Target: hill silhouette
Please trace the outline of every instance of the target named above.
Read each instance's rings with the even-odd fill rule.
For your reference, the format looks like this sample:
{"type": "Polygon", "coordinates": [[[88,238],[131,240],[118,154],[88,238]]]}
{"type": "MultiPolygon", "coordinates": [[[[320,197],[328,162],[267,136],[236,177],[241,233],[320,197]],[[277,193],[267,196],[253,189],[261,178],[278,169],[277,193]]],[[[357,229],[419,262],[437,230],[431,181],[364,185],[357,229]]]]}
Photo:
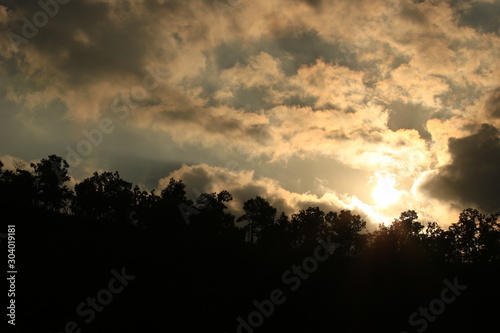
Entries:
{"type": "Polygon", "coordinates": [[[249,198],[243,205],[244,214],[237,218],[228,211],[227,204],[233,198],[228,191],[201,194],[195,201],[187,199],[183,180],[170,179],[168,186],[159,193],[144,191],[121,178],[118,172],[97,173],[75,185],[73,190],[68,187],[68,164],[59,156],[51,155],[31,165],[31,172],[18,164],[15,170],[5,170],[0,162],[0,208],[2,212],[2,230],[7,230],[7,225],[15,224],[18,268],[16,325],[24,331],[51,332],[198,332],[372,332],[485,332],[495,322],[498,309],[500,270],[500,213],[484,213],[472,208],[464,209],[457,222],[444,229],[435,222],[422,222],[415,211],[407,210],[390,224],[372,232],[366,231],[366,222],[352,211],[326,212],[317,207],[310,207],[289,216],[279,212],[263,197],[249,198]]]}

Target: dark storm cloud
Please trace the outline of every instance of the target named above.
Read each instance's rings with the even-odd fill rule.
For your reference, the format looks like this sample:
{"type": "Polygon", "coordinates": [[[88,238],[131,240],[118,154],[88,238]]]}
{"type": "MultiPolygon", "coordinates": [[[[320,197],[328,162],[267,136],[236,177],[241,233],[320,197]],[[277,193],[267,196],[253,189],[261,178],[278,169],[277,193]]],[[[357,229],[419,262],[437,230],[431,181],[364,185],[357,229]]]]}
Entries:
{"type": "Polygon", "coordinates": [[[304,2],[311,6],[312,7],[313,7],[317,8],[321,6],[322,2],[322,0],[297,0],[300,2],[304,2]]]}
{"type": "Polygon", "coordinates": [[[483,124],[477,133],[470,136],[458,139],[451,138],[449,142],[449,151],[452,158],[451,163],[439,169],[437,173],[423,183],[422,188],[435,198],[454,201],[464,205],[473,205],[486,210],[500,210],[499,192],[500,184],[500,134],[498,129],[488,124],[483,124]]]}
{"type": "Polygon", "coordinates": [[[240,133],[242,129],[242,126],[238,120],[232,119],[225,119],[221,117],[214,117],[212,120],[207,122],[205,129],[209,132],[226,134],[233,133],[240,133]]]}
{"type": "Polygon", "coordinates": [[[324,108],[314,108],[314,105],[315,105],[318,99],[317,97],[309,95],[295,94],[288,97],[283,101],[282,105],[291,106],[302,107],[306,107],[308,106],[313,107],[314,111],[315,110],[320,110],[324,108]]]}
{"type": "MultiPolygon", "coordinates": [[[[301,92],[299,87],[296,88],[298,92],[294,93],[280,101],[273,103],[269,102],[269,90],[262,87],[253,87],[249,88],[242,88],[236,89],[233,93],[234,97],[230,101],[225,103],[227,105],[236,109],[243,109],[247,111],[254,112],[265,109],[270,109],[276,106],[280,105],[300,107],[310,107],[316,110],[325,109],[321,107],[316,109],[315,105],[318,98],[314,96],[308,95],[301,92]]],[[[275,85],[275,90],[286,92],[291,88],[283,85],[275,85]]]]}
{"type": "Polygon", "coordinates": [[[346,52],[341,49],[340,45],[336,45],[327,42],[320,37],[316,31],[307,31],[297,36],[290,33],[283,37],[279,37],[274,40],[270,41],[270,47],[268,52],[275,57],[279,58],[282,62],[282,68],[286,76],[296,75],[299,67],[303,65],[311,65],[315,63],[317,59],[323,59],[327,62],[338,63],[348,67],[352,67],[350,61],[354,59],[346,58],[346,52]]]}
{"type": "MultiPolygon", "coordinates": [[[[38,33],[25,44],[17,45],[21,51],[32,52],[45,63],[49,65],[64,78],[65,83],[74,86],[91,84],[106,78],[134,75],[141,76],[150,56],[154,54],[166,57],[155,41],[158,32],[156,22],[160,13],[171,15],[181,8],[170,3],[160,5],[157,1],[146,1],[141,9],[141,13],[132,14],[136,9],[131,7],[131,3],[127,1],[120,2],[120,9],[122,16],[118,17],[112,3],[93,1],[72,1],[65,5],[60,5],[57,14],[49,19],[46,25],[38,28],[38,33]]],[[[9,23],[11,27],[11,32],[21,36],[24,23],[20,18],[24,16],[31,21],[34,14],[42,10],[34,1],[16,4],[14,11],[17,15],[17,19],[12,19],[9,23]]]]}
{"type": "Polygon", "coordinates": [[[413,129],[417,130],[422,138],[430,141],[431,137],[425,126],[428,119],[432,111],[432,110],[421,105],[406,103],[399,101],[395,101],[389,105],[390,112],[387,125],[389,129],[396,131],[400,129],[413,129]]]}
{"type": "Polygon", "coordinates": [[[13,102],[0,100],[0,107],[1,118],[0,125],[0,155],[10,155],[25,161],[36,160],[55,153],[63,155],[65,145],[69,144],[74,132],[73,122],[65,117],[66,108],[64,104],[59,101],[53,101],[44,106],[38,106],[30,110],[22,107],[16,106],[13,102]]]}
{"type": "Polygon", "coordinates": [[[403,3],[400,14],[402,18],[416,24],[422,25],[427,23],[427,20],[425,16],[415,5],[405,4],[403,3]]]}
{"type": "Polygon", "coordinates": [[[457,10],[461,26],[462,25],[468,25],[483,33],[491,33],[500,34],[500,23],[499,19],[500,15],[500,1],[486,2],[481,1],[475,2],[466,1],[468,5],[466,9],[457,10]]]}
{"type": "Polygon", "coordinates": [[[243,125],[238,119],[228,119],[223,116],[211,115],[209,110],[204,110],[189,108],[191,109],[179,109],[171,111],[162,111],[159,119],[165,120],[167,124],[175,125],[178,123],[197,124],[201,115],[203,115],[204,119],[202,123],[205,131],[209,133],[217,133],[226,135],[240,133],[243,129],[243,125]]]}
{"type": "MultiPolygon", "coordinates": [[[[247,61],[251,51],[248,49],[248,45],[246,45],[240,41],[232,41],[230,42],[225,42],[216,47],[213,52],[216,60],[217,66],[221,69],[226,69],[230,68],[234,66],[238,63],[245,65],[249,62],[247,61]]],[[[257,54],[255,51],[253,55],[257,54]]]]}
{"type": "Polygon", "coordinates": [[[237,109],[244,109],[247,111],[255,112],[264,109],[269,109],[275,106],[276,104],[267,102],[265,98],[269,96],[269,90],[265,89],[261,86],[262,87],[240,88],[236,89],[233,93],[234,96],[231,100],[227,105],[237,109]]]}
{"type": "MultiPolygon", "coordinates": [[[[105,75],[117,68],[125,65],[127,71],[131,69],[129,61],[137,57],[136,48],[126,55],[123,49],[97,47],[102,43],[108,41],[116,46],[118,37],[119,40],[128,35],[124,32],[117,36],[116,31],[117,27],[109,21],[108,15],[110,10],[109,5],[102,3],[73,2],[58,9],[59,13],[44,27],[39,29],[38,35],[29,40],[28,45],[19,45],[20,50],[24,47],[34,48],[38,52],[57,61],[61,70],[68,73],[69,81],[75,84],[92,78],[96,80],[102,77],[98,73],[105,75]],[[83,43],[74,39],[74,35],[79,29],[92,40],[95,46],[87,46],[83,43]],[[69,55],[63,58],[63,54],[69,55]]],[[[23,16],[29,18],[40,9],[35,2],[25,3],[17,6],[16,10],[23,16]]],[[[12,23],[12,32],[22,35],[23,22],[19,20],[12,23]]],[[[136,60],[132,60],[132,64],[136,64],[136,60]]]]}
{"type": "Polygon", "coordinates": [[[252,125],[245,129],[245,134],[249,136],[249,138],[253,139],[261,143],[263,143],[271,141],[272,137],[272,136],[270,132],[270,127],[267,125],[263,125],[260,124],[256,125],[252,125]]]}
{"type": "Polygon", "coordinates": [[[271,36],[264,37],[254,42],[247,42],[235,41],[224,43],[215,48],[214,53],[217,65],[221,69],[227,69],[232,67],[239,63],[247,66],[249,57],[254,56],[261,52],[266,52],[275,58],[280,60],[281,68],[286,76],[292,76],[296,74],[299,67],[305,65],[311,65],[315,63],[317,59],[323,59],[328,62],[335,63],[350,67],[357,66],[356,60],[353,54],[349,53],[344,45],[326,42],[315,30],[305,30],[299,33],[295,31],[289,31],[277,30],[272,32],[271,36]]]}
{"type": "Polygon", "coordinates": [[[495,118],[500,118],[500,88],[497,88],[491,95],[488,99],[487,99],[485,108],[486,108],[487,115],[492,117],[495,118]]]}
{"type": "Polygon", "coordinates": [[[161,118],[165,118],[168,122],[171,122],[175,124],[177,122],[187,122],[194,121],[197,113],[193,108],[188,108],[184,109],[177,109],[173,111],[164,111],[160,112],[160,114],[161,118]]]}

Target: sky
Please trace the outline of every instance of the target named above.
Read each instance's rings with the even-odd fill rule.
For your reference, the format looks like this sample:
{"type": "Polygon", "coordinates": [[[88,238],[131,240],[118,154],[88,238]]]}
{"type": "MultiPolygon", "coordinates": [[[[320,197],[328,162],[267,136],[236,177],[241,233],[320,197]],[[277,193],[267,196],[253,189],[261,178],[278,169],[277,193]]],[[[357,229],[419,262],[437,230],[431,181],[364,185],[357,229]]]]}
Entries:
{"type": "Polygon", "coordinates": [[[500,1],[318,0],[173,0],[44,0],[36,1],[0,1],[0,160],[10,169],[15,161],[33,162],[54,153],[68,160],[73,185],[97,171],[119,171],[122,178],[149,190],[161,190],[171,177],[184,180],[188,197],[195,198],[201,193],[228,190],[234,197],[228,208],[238,216],[244,201],[259,195],[288,215],[311,206],[334,211],[349,209],[365,217],[371,228],[390,221],[406,210],[416,210],[422,221],[437,221],[442,227],[457,221],[459,212],[471,206],[487,212],[500,211],[500,1]]]}

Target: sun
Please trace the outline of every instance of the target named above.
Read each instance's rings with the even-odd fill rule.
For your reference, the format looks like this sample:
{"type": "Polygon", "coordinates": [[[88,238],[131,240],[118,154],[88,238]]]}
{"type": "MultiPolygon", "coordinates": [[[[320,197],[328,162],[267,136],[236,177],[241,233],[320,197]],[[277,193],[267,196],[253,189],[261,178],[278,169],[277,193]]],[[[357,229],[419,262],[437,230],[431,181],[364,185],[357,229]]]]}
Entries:
{"type": "Polygon", "coordinates": [[[372,192],[372,196],[375,202],[379,207],[384,208],[392,204],[396,203],[399,199],[402,193],[395,188],[396,184],[395,178],[386,172],[378,172],[375,174],[377,183],[372,192]]]}

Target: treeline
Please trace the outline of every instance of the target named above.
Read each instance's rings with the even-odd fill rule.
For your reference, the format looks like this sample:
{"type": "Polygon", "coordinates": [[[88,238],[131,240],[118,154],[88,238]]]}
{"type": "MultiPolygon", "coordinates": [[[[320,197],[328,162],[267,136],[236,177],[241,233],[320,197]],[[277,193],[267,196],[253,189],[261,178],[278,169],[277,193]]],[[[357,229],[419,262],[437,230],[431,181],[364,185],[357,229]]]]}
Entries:
{"type": "Polygon", "coordinates": [[[363,251],[371,250],[392,253],[404,253],[419,251],[434,259],[456,262],[500,261],[500,213],[484,214],[473,208],[465,209],[454,223],[444,230],[435,222],[421,223],[416,212],[412,210],[405,211],[388,226],[380,225],[379,230],[370,233],[366,231],[366,222],[350,211],[324,212],[317,207],[309,207],[289,217],[283,213],[277,216],[277,209],[271,206],[268,201],[258,196],[246,201],[243,207],[245,214],[237,219],[227,211],[226,203],[232,200],[231,194],[224,190],[219,193],[203,193],[194,202],[186,197],[185,186],[181,180],[170,179],[169,184],[158,194],[144,191],[121,178],[118,172],[95,173],[90,177],[75,185],[74,192],[67,187],[66,182],[70,180],[66,162],[60,157],[51,154],[47,159],[31,164],[32,171],[25,170],[24,165],[18,164],[15,171],[4,170],[0,160],[0,192],[2,203],[11,209],[24,210],[42,210],[68,216],[74,216],[89,223],[130,224],[141,228],[173,233],[195,228],[207,236],[222,235],[257,246],[287,249],[315,246],[318,237],[323,239],[329,234],[335,242],[342,244],[338,250],[345,256],[357,256],[363,251]]]}
{"type": "Polygon", "coordinates": [[[59,156],[51,155],[28,168],[20,163],[14,164],[15,170],[5,170],[0,161],[0,201],[3,225],[16,224],[20,239],[18,259],[24,267],[21,297],[27,307],[20,312],[20,321],[40,331],[63,331],[67,322],[74,319],[85,332],[162,332],[167,320],[173,328],[182,327],[184,331],[204,330],[212,332],[237,331],[237,316],[244,317],[253,310],[252,301],[269,297],[269,292],[281,285],[280,276],[293,265],[312,255],[320,240],[328,240],[340,244],[333,256],[308,277],[297,292],[287,295],[288,299],[257,331],[318,332],[339,327],[345,332],[363,332],[381,329],[387,331],[408,329],[408,316],[421,305],[439,296],[443,279],[460,276],[461,280],[480,287],[470,289],[460,305],[427,330],[445,332],[450,327],[476,329],[479,324],[472,319],[464,324],[462,317],[493,316],[495,309],[488,306],[488,299],[500,293],[492,284],[500,278],[500,214],[487,214],[471,208],[463,210],[457,221],[444,230],[435,222],[422,223],[414,210],[405,211],[389,225],[372,232],[366,231],[366,221],[350,211],[326,212],[317,207],[310,207],[289,216],[279,212],[266,199],[257,196],[243,203],[243,216],[236,217],[226,209],[233,196],[227,191],[201,194],[194,202],[187,198],[183,181],[172,179],[160,193],[144,191],[121,178],[118,172],[95,173],[70,189],[67,184],[70,179],[67,163],[59,156]],[[137,278],[117,300],[88,324],[75,314],[75,306],[102,288],[111,269],[119,270],[124,267],[137,278]],[[476,305],[472,311],[466,297],[476,305]]]}

